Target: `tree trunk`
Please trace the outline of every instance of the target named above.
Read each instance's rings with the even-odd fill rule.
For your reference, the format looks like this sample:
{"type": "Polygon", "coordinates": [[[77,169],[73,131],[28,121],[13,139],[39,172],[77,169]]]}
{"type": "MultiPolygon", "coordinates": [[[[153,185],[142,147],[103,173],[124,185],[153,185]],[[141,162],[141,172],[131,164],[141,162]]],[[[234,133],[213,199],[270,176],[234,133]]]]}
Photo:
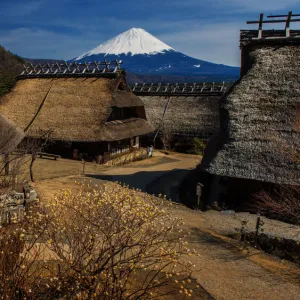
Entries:
{"type": "Polygon", "coordinates": [[[5,168],[5,175],[8,176],[9,174],[9,154],[5,154],[4,156],[5,168]]]}
{"type": "Polygon", "coordinates": [[[33,169],[33,165],[36,158],[36,155],[32,155],[30,165],[30,169],[29,167],[30,171],[30,177],[32,182],[34,182],[33,169]]]}

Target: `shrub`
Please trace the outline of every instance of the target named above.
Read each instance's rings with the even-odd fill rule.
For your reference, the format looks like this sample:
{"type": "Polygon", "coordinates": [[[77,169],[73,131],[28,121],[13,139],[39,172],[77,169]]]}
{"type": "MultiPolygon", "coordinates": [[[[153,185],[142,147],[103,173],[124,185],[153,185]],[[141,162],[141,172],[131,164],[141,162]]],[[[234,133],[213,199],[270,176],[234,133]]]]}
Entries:
{"type": "Polygon", "coordinates": [[[256,210],[269,217],[278,219],[283,221],[292,223],[300,225],[300,190],[299,186],[278,186],[272,193],[265,191],[260,191],[254,195],[254,201],[252,207],[256,210]]]}
{"type": "MultiPolygon", "coordinates": [[[[26,241],[35,235],[38,239],[33,243],[24,242],[25,248],[20,253],[19,257],[28,255],[33,252],[37,253],[36,257],[22,261],[21,268],[18,258],[10,274],[14,274],[19,270],[27,270],[27,276],[22,276],[21,285],[15,280],[13,284],[33,299],[48,299],[66,297],[73,299],[140,299],[149,298],[160,295],[162,286],[168,285],[179,277],[185,282],[190,282],[192,263],[187,261],[192,252],[188,249],[181,228],[181,220],[172,216],[164,199],[159,200],[149,195],[141,195],[134,190],[114,184],[99,186],[79,185],[79,192],[63,191],[47,203],[44,214],[39,212],[35,213],[40,221],[35,221],[36,217],[31,216],[27,222],[35,225],[39,222],[39,226],[28,226],[24,232],[26,241]]],[[[5,289],[0,286],[0,292],[5,295],[5,289]]],[[[185,286],[181,282],[183,294],[185,286]]]]}
{"type": "Polygon", "coordinates": [[[206,145],[200,138],[196,137],[192,140],[190,148],[187,152],[191,154],[202,155],[204,150],[206,146],[206,145]]]}

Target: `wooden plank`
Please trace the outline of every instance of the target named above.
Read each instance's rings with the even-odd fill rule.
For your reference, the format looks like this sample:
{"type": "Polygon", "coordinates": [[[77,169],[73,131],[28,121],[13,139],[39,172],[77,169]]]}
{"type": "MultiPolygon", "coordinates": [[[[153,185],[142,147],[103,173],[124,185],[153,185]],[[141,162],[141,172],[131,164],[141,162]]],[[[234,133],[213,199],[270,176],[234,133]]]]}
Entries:
{"type": "MultiPolygon", "coordinates": [[[[270,23],[286,23],[286,20],[266,20],[261,22],[263,23],[261,24],[270,23]]],[[[260,24],[260,21],[247,21],[247,24],[260,24]]],[[[300,19],[293,19],[289,22],[300,22],[300,19]]]]}
{"type": "Polygon", "coordinates": [[[62,157],[59,155],[52,154],[40,152],[38,153],[37,153],[40,158],[45,157],[54,158],[56,161],[59,157],[60,158],[62,157]]]}
{"type": "MultiPolygon", "coordinates": [[[[273,18],[284,17],[288,17],[288,15],[270,15],[266,17],[269,18],[273,18]]],[[[298,17],[300,16],[300,14],[293,14],[290,16],[295,17],[293,16],[298,17]]]]}

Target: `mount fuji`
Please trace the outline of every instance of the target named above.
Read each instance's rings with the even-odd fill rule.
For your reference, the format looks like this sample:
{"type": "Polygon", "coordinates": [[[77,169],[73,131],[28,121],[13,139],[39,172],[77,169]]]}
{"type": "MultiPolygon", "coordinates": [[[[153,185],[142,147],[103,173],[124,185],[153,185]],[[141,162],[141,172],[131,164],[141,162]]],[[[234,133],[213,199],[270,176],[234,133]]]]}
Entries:
{"type": "Polygon", "coordinates": [[[149,75],[167,75],[184,76],[201,77],[206,79],[230,81],[239,78],[239,68],[220,64],[216,64],[191,57],[175,50],[175,49],[164,43],[143,29],[139,28],[133,28],[124,32],[93,49],[69,61],[88,62],[107,60],[110,61],[117,59],[123,61],[122,68],[131,73],[149,75]]]}

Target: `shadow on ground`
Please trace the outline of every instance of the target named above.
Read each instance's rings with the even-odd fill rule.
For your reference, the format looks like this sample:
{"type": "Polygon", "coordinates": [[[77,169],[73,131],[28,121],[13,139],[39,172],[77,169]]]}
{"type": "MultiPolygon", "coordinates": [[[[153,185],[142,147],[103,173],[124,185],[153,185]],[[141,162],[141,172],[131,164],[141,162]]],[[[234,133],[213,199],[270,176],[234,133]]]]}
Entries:
{"type": "MultiPolygon", "coordinates": [[[[168,183],[168,186],[165,186],[162,180],[163,179],[175,173],[184,171],[179,169],[175,169],[168,172],[164,171],[144,171],[138,172],[131,174],[118,175],[96,174],[85,174],[86,178],[87,177],[91,179],[93,184],[97,184],[100,180],[103,181],[108,181],[117,182],[128,185],[132,188],[139,189],[144,192],[145,192],[157,195],[161,193],[166,194],[170,197],[174,194],[171,190],[173,186],[172,183],[168,183]],[[167,192],[170,187],[170,193],[167,192]]],[[[176,186],[178,183],[176,181],[176,186]]]]}

